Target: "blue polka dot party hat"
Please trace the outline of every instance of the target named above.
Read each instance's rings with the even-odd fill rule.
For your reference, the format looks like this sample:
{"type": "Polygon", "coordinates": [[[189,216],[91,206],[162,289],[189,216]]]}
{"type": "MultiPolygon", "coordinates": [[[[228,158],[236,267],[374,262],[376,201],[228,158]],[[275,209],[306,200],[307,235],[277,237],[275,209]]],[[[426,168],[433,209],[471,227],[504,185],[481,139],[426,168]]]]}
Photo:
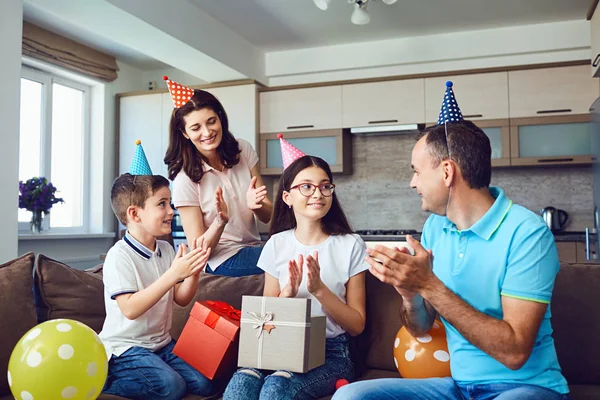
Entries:
{"type": "Polygon", "coordinates": [[[129,173],[132,175],[153,175],[147,159],[140,140],[135,141],[136,147],[135,152],[130,168],[129,173]]]}
{"type": "Polygon", "coordinates": [[[456,100],[453,89],[453,84],[450,80],[446,84],[446,89],[443,101],[442,106],[438,119],[438,125],[443,125],[449,122],[456,122],[463,121],[464,119],[461,112],[456,100]]]}

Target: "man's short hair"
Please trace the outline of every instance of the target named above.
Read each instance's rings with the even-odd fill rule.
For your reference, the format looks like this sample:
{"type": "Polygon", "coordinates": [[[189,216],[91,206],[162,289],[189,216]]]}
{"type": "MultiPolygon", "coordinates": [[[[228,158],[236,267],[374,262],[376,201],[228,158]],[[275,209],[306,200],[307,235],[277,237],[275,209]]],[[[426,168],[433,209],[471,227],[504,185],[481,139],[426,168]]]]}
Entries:
{"type": "Polygon", "coordinates": [[[460,169],[464,179],[470,188],[477,189],[489,187],[491,179],[491,146],[488,136],[478,127],[470,121],[464,121],[447,123],[448,143],[446,141],[446,126],[438,125],[428,127],[419,135],[419,139],[426,135],[426,143],[434,163],[433,167],[437,167],[443,160],[450,159],[456,163],[460,169]],[[447,150],[450,149],[450,158],[447,150]]]}
{"type": "Polygon", "coordinates": [[[135,206],[143,208],[146,200],[162,187],[169,187],[169,181],[164,177],[160,175],[132,175],[128,173],[124,173],[115,179],[111,192],[111,206],[115,215],[123,225],[127,226],[127,209],[131,206],[135,206]]]}

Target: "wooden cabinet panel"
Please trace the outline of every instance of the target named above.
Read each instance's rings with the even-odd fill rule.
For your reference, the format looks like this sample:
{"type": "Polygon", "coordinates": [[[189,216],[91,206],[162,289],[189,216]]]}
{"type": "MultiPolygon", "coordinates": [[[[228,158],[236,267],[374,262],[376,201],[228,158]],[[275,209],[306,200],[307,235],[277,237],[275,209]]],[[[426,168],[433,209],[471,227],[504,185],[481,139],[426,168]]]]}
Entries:
{"type": "Polygon", "coordinates": [[[578,66],[512,71],[508,71],[509,89],[509,106],[510,118],[529,117],[552,115],[587,114],[591,105],[600,96],[600,87],[597,80],[591,77],[587,65],[578,66]]]}
{"type": "Polygon", "coordinates": [[[590,260],[587,260],[586,251],[586,243],[584,242],[577,242],[576,245],[576,255],[577,263],[596,263],[597,259],[596,261],[597,256],[596,251],[593,249],[590,250],[590,260]]]}
{"type": "Polygon", "coordinates": [[[437,122],[447,81],[452,81],[457,102],[465,119],[473,120],[504,119],[509,118],[508,85],[508,72],[503,72],[491,73],[425,78],[426,119],[428,123],[437,122]]]}
{"type": "Polygon", "coordinates": [[[559,260],[562,263],[577,263],[577,242],[557,242],[556,244],[558,252],[559,260]]]}
{"type": "Polygon", "coordinates": [[[342,128],[342,86],[327,86],[321,87],[263,92],[260,96],[260,133],[277,133],[284,132],[342,128]]]}
{"type": "Polygon", "coordinates": [[[404,80],[344,85],[342,85],[342,120],[344,128],[398,124],[412,124],[425,122],[424,98],[424,79],[410,79],[404,80]]]}

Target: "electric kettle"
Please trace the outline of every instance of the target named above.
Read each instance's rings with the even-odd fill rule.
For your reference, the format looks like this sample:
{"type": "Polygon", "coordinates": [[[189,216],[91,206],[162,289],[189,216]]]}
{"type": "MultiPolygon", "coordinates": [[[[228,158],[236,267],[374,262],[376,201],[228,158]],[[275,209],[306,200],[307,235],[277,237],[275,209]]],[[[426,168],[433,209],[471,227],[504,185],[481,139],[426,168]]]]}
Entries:
{"type": "Polygon", "coordinates": [[[558,209],[550,206],[540,210],[543,219],[548,227],[551,231],[556,232],[562,230],[565,226],[568,220],[568,214],[564,210],[558,209]]]}

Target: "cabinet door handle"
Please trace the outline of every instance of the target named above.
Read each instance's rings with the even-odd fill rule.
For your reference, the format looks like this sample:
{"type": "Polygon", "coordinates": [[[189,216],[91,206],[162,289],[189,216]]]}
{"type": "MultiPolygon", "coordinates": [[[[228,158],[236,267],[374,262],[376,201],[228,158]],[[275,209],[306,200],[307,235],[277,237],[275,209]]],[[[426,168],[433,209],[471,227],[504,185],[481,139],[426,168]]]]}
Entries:
{"type": "Polygon", "coordinates": [[[481,114],[471,114],[469,115],[463,115],[463,118],[480,118],[484,116],[481,114]]]}
{"type": "Polygon", "coordinates": [[[572,109],[555,109],[553,110],[539,110],[538,109],[537,114],[546,114],[559,113],[563,113],[572,112],[572,109]]]}
{"type": "Polygon", "coordinates": [[[598,54],[594,60],[594,62],[592,64],[593,67],[597,67],[599,65],[600,59],[600,54],[598,54]]]}
{"type": "Polygon", "coordinates": [[[543,163],[560,162],[570,162],[574,160],[573,158],[559,158],[557,159],[538,159],[537,162],[539,163],[543,163]]]}
{"type": "Polygon", "coordinates": [[[297,126],[288,126],[287,129],[297,129],[310,128],[314,128],[314,125],[299,125],[297,126]]]}
{"type": "Polygon", "coordinates": [[[399,121],[396,119],[391,119],[389,120],[383,120],[369,121],[368,124],[373,124],[390,123],[396,123],[399,121]]]}

